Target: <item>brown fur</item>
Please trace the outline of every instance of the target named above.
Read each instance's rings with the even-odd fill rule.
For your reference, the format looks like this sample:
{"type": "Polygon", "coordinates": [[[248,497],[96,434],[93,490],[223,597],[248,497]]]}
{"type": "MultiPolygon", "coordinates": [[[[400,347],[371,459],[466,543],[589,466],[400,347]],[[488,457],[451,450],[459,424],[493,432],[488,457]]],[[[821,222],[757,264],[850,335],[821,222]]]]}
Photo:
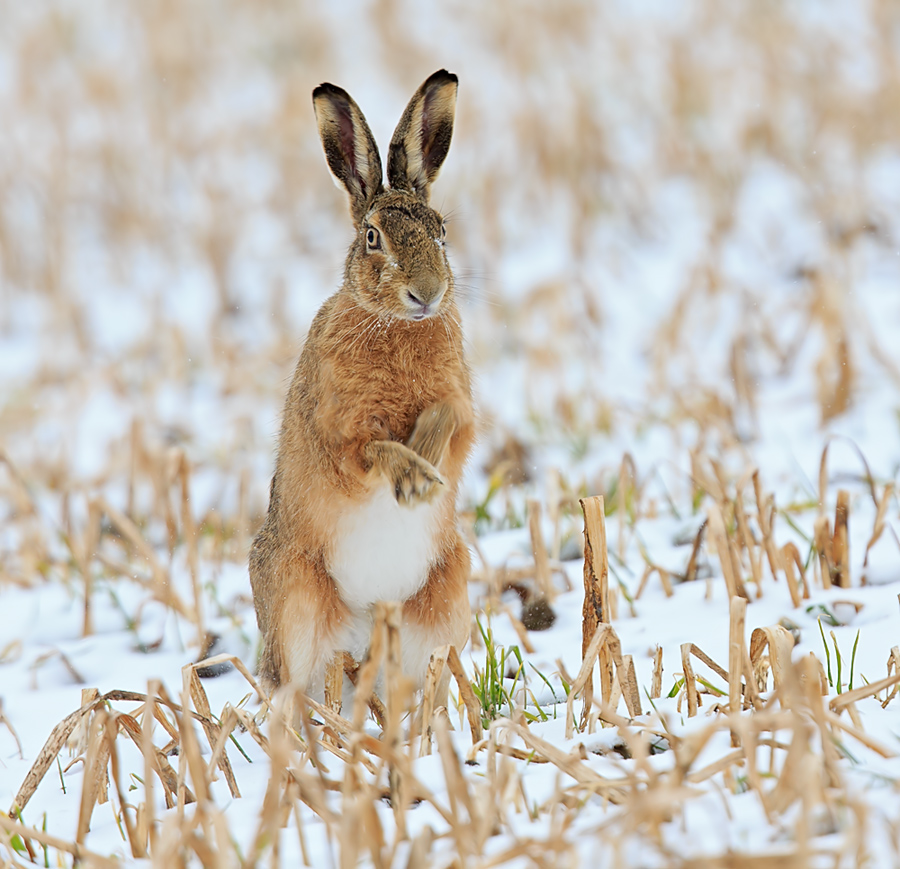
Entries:
{"type": "MultiPolygon", "coordinates": [[[[328,568],[337,521],[386,485],[401,504],[411,507],[446,491],[438,506],[440,517],[429,570],[417,592],[404,602],[404,646],[414,651],[448,642],[462,646],[468,633],[468,551],[457,530],[455,508],[457,489],[474,434],[474,414],[453,283],[442,241],[442,217],[428,205],[428,190],[449,147],[456,93],[456,78],[443,70],[430,77],[412,98],[392,141],[391,190],[383,190],[378,152],[362,113],[346,92],[328,84],[314,90],[314,104],[328,164],[349,195],[356,236],[348,252],[343,285],[321,308],[312,324],[286,400],[267,520],[251,548],[250,575],[259,626],[263,636],[260,675],[269,690],[291,681],[304,689],[319,680],[342,628],[352,614],[328,568]],[[303,661],[302,672],[291,672],[291,655],[303,661]]],[[[421,678],[428,661],[409,660],[407,667],[421,678]]]]}

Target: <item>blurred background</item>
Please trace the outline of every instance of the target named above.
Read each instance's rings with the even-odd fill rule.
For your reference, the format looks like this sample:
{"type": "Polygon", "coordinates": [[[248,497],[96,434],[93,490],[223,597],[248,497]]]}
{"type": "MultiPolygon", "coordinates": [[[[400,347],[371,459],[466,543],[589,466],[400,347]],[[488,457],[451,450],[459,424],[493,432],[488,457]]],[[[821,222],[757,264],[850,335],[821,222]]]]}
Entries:
{"type": "MultiPolygon", "coordinates": [[[[247,548],[265,513],[283,399],[313,314],[338,287],[352,230],[345,193],[334,189],[316,130],[310,92],[324,80],[346,87],[362,108],[383,150],[414,89],[442,66],[460,77],[456,132],[431,201],[445,215],[480,416],[478,444],[461,491],[462,523],[473,529],[472,638],[464,658],[489,721],[508,712],[555,741],[563,731],[562,701],[580,667],[582,495],[605,494],[611,615],[650,704],[693,738],[699,719],[677,725],[687,687],[688,641],[722,663],[733,661],[723,574],[753,590],[746,627],[782,625],[800,639],[794,658],[824,651],[831,684],[830,630],[838,672],[873,683],[897,664],[896,584],[900,577],[900,512],[900,12],[898,0],[370,0],[0,0],[0,695],[0,794],[18,786],[52,726],[79,705],[79,685],[140,691],[160,678],[176,698],[182,665],[223,648],[253,667],[259,641],[247,573],[247,548]],[[787,600],[795,563],[813,588],[813,601],[787,600]],[[562,581],[575,590],[548,605],[542,590],[562,581]],[[548,729],[520,718],[530,696],[548,729]]],[[[820,762],[811,706],[801,705],[782,779],[772,774],[789,729],[773,733],[767,763],[736,760],[726,717],[709,744],[683,739],[686,755],[620,766],[617,743],[591,736],[589,763],[629,776],[625,812],[606,815],[608,795],[581,798],[550,765],[527,794],[495,761],[467,773],[476,807],[510,798],[521,834],[510,859],[562,866],[569,834],[594,866],[607,852],[631,865],[671,865],[718,842],[729,866],[741,851],[800,843],[796,865],[840,847],[854,866],[896,850],[893,707],[859,701],[877,756],[835,729],[820,762]],[[635,834],[642,849],[669,843],[660,861],[627,856],[618,837],[635,834]],[[772,801],[752,802],[762,777],[772,801]]],[[[237,772],[245,802],[218,795],[215,826],[247,866],[272,831],[272,769],[262,749],[237,772]]],[[[102,791],[75,784],[91,763],[71,764],[49,770],[26,822],[83,843],[82,808],[102,791]]],[[[352,826],[378,842],[349,772],[331,821],[312,801],[303,824],[346,864],[355,860],[352,826]]],[[[207,681],[212,708],[254,706],[241,675],[207,681]]],[[[104,854],[125,849],[120,817],[96,811],[89,846],[104,854]]],[[[415,840],[410,866],[431,847],[424,807],[409,824],[415,840]]],[[[174,812],[156,842],[177,843],[174,812]]],[[[453,837],[440,832],[433,854],[449,855],[453,837]]],[[[530,746],[519,772],[539,775],[530,746]]],[[[492,835],[483,856],[493,866],[500,846],[492,835]]],[[[183,851],[200,840],[183,826],[183,851]]],[[[134,755],[121,769],[148,771],[134,755]]]]}
{"type": "Polygon", "coordinates": [[[446,214],[482,417],[481,441],[463,496],[485,530],[521,521],[523,495],[543,488],[550,473],[564,491],[605,491],[628,453],[636,477],[658,476],[666,498],[690,489],[690,455],[700,451],[738,472],[755,461],[792,497],[806,488],[828,434],[845,434],[863,446],[875,474],[889,480],[897,474],[900,291],[900,6],[892,0],[793,2],[448,2],[428,6],[407,0],[317,3],[262,0],[0,2],[0,576],[25,584],[66,566],[59,542],[86,516],[85,498],[98,493],[173,546],[178,467],[190,462],[193,512],[217,550],[240,562],[264,510],[284,392],[314,311],[337,288],[351,229],[345,197],[332,186],[314,124],[310,92],[322,80],[340,84],[355,96],[383,149],[410,94],[431,71],[446,66],[460,78],[457,127],[432,203],[446,214]]]}

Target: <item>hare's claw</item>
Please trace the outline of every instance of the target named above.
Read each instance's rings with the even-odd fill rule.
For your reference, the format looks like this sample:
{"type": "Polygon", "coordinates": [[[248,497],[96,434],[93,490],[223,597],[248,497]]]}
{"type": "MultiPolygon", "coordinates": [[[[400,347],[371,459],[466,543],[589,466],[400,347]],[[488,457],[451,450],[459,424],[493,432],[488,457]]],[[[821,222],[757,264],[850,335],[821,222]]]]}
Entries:
{"type": "Polygon", "coordinates": [[[428,462],[417,455],[413,454],[408,464],[397,469],[398,473],[394,483],[395,496],[398,503],[411,506],[420,501],[429,501],[437,494],[444,483],[436,469],[428,462]]]}
{"type": "Polygon", "coordinates": [[[384,475],[392,486],[397,502],[404,505],[411,505],[423,501],[430,501],[440,490],[444,482],[434,465],[403,444],[391,441],[375,441],[367,445],[366,454],[374,469],[384,475]]]}

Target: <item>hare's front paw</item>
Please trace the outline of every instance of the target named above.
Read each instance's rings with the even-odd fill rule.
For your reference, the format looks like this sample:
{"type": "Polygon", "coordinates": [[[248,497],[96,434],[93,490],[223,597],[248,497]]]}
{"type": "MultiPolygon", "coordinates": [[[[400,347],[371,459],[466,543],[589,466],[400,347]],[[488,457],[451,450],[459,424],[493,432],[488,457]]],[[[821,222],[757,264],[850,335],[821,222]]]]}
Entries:
{"type": "Polygon", "coordinates": [[[394,485],[394,490],[398,503],[411,505],[419,501],[430,501],[438,492],[443,485],[443,481],[438,472],[431,463],[411,451],[409,461],[405,465],[401,464],[393,481],[394,485]]]}
{"type": "Polygon", "coordinates": [[[449,402],[439,402],[425,409],[417,419],[412,433],[406,443],[413,451],[434,465],[439,464],[453,435],[460,427],[459,415],[455,407],[449,402]]]}
{"type": "Polygon", "coordinates": [[[390,441],[377,441],[369,444],[366,451],[373,467],[382,473],[392,485],[398,504],[412,505],[420,501],[430,501],[439,491],[443,485],[443,481],[437,469],[429,462],[403,444],[390,441]]]}

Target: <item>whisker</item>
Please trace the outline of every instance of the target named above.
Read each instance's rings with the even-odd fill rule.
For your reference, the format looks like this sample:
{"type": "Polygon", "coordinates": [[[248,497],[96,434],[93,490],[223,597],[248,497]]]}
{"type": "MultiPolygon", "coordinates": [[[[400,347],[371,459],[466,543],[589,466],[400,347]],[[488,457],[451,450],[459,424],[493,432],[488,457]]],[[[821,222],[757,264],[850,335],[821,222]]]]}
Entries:
{"type": "Polygon", "coordinates": [[[502,307],[502,301],[500,293],[495,291],[487,290],[484,287],[465,283],[459,283],[455,285],[455,289],[458,293],[459,297],[468,301],[475,300],[496,308],[502,307]]]}
{"type": "Polygon", "coordinates": [[[342,331],[335,336],[335,340],[339,343],[343,344],[347,340],[353,339],[368,326],[373,315],[369,315],[361,324],[354,324],[346,326],[342,331]]]}
{"type": "Polygon", "coordinates": [[[366,314],[361,323],[348,326],[344,331],[337,336],[337,340],[341,342],[353,336],[350,344],[345,348],[348,352],[352,350],[365,334],[378,323],[381,315],[371,312],[365,311],[360,304],[356,306],[366,314]]]}
{"type": "Polygon", "coordinates": [[[367,321],[366,327],[361,330],[348,349],[352,350],[357,344],[362,343],[362,349],[368,349],[368,337],[372,335],[382,322],[382,316],[373,314],[372,321],[367,321]]]}
{"type": "Polygon", "coordinates": [[[458,206],[445,213],[442,211],[445,222],[451,222],[459,218],[461,219],[465,214],[462,206],[458,206]]]}
{"type": "Polygon", "coordinates": [[[453,350],[458,365],[462,365],[462,359],[459,346],[454,339],[447,322],[448,319],[452,319],[459,328],[459,322],[449,310],[443,314],[439,318],[447,336],[449,345],[453,350]]]}

